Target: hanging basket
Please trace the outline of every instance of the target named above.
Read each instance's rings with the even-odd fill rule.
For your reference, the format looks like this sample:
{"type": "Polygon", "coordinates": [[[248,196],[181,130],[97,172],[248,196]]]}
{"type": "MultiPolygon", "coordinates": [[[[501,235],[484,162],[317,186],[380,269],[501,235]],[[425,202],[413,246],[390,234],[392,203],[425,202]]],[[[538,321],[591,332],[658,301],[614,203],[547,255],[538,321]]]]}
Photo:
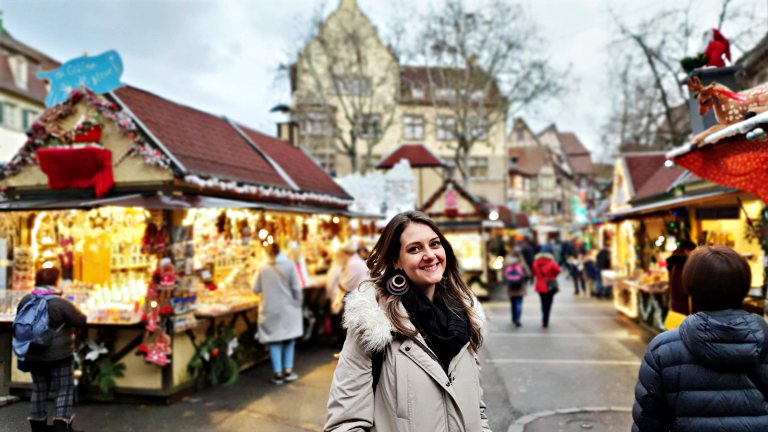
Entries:
{"type": "Polygon", "coordinates": [[[75,148],[71,147],[50,148],[38,149],[36,153],[40,168],[48,176],[48,186],[52,189],[87,189],[93,187],[98,198],[107,194],[114,184],[114,180],[112,168],[112,154],[110,150],[96,147],[75,148]]]}

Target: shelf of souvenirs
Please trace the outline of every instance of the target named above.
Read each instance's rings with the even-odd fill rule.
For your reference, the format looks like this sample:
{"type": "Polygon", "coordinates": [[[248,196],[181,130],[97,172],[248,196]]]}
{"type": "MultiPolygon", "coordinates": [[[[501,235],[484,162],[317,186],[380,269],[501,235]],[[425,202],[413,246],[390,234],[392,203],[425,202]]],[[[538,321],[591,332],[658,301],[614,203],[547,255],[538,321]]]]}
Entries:
{"type": "Polygon", "coordinates": [[[234,286],[214,287],[209,287],[197,291],[197,299],[195,312],[195,316],[201,318],[210,318],[235,313],[246,310],[257,308],[261,300],[261,296],[253,293],[251,288],[243,286],[235,287],[234,286]]]}
{"type": "MultiPolygon", "coordinates": [[[[146,293],[146,284],[142,281],[134,279],[125,285],[100,286],[70,281],[66,281],[61,284],[62,297],[74,303],[86,316],[89,324],[135,325],[141,322],[143,306],[146,293]]],[[[9,322],[13,320],[19,303],[32,290],[0,290],[0,322],[9,322]]]]}
{"type": "Polygon", "coordinates": [[[626,287],[650,294],[663,294],[667,292],[668,288],[668,274],[666,268],[661,267],[645,271],[637,271],[630,275],[617,271],[603,271],[603,282],[607,286],[616,286],[620,289],[622,284],[626,287]]]}

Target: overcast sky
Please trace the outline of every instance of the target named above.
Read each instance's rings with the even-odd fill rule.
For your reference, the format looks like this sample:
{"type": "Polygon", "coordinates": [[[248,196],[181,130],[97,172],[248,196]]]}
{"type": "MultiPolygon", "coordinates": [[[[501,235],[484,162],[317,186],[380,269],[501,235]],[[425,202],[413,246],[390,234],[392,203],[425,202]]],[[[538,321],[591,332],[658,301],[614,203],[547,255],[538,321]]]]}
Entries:
{"type": "MultiPolygon", "coordinates": [[[[0,0],[4,25],[16,38],[62,62],[86,53],[93,55],[115,48],[122,56],[125,70],[123,81],[176,101],[217,114],[224,114],[272,135],[275,128],[268,110],[278,103],[290,103],[288,82],[277,78],[278,65],[289,62],[307,31],[307,24],[318,9],[328,12],[336,7],[338,0],[186,0],[145,1],[125,0],[0,0]]],[[[606,46],[616,35],[608,11],[610,7],[630,23],[650,16],[673,0],[537,0],[524,2],[548,42],[552,60],[560,68],[570,68],[575,83],[565,99],[523,116],[537,132],[554,121],[561,131],[574,131],[591,150],[599,147],[600,128],[610,107],[610,90],[606,84],[606,46]]],[[[358,4],[385,36],[393,21],[406,6],[412,17],[425,12],[429,6],[440,4],[439,0],[407,1],[358,0],[358,4]]],[[[694,15],[702,31],[716,24],[721,0],[697,0],[694,15]]],[[[470,5],[483,3],[469,0],[470,5]]]]}

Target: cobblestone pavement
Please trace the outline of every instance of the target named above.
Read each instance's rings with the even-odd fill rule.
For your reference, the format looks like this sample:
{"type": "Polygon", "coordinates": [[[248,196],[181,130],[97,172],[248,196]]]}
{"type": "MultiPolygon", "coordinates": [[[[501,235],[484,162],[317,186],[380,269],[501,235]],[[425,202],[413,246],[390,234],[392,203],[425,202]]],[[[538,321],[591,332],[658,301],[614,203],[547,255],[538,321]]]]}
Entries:
{"type": "MultiPolygon", "coordinates": [[[[601,432],[628,431],[631,423],[629,412],[640,358],[649,338],[632,324],[618,317],[609,301],[573,296],[568,282],[563,279],[563,290],[556,297],[549,329],[541,329],[538,297],[530,289],[524,303],[523,327],[516,329],[510,324],[509,305],[502,293],[485,305],[489,332],[480,357],[485,398],[493,430],[497,432],[555,432],[586,431],[601,432]]],[[[296,382],[278,387],[269,384],[270,369],[266,363],[244,372],[236,386],[212,388],[195,394],[171,406],[84,403],[76,408],[78,427],[88,431],[257,431],[317,431],[322,429],[328,392],[335,364],[332,349],[321,346],[304,346],[297,354],[297,370],[302,377],[296,382]]],[[[0,432],[26,431],[27,400],[0,407],[0,432]]]]}

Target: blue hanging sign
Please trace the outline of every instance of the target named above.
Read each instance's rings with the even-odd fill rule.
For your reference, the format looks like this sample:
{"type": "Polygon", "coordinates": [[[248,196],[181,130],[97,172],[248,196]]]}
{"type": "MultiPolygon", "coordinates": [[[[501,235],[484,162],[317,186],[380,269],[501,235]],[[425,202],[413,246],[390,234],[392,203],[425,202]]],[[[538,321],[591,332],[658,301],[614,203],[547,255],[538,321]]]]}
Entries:
{"type": "Polygon", "coordinates": [[[58,68],[50,71],[39,71],[36,76],[41,79],[47,79],[50,83],[50,90],[45,100],[46,106],[52,106],[67,100],[71,92],[78,87],[83,86],[98,94],[106,93],[121,86],[120,80],[123,70],[123,64],[120,56],[114,49],[96,56],[84,56],[68,61],[58,68]]]}

